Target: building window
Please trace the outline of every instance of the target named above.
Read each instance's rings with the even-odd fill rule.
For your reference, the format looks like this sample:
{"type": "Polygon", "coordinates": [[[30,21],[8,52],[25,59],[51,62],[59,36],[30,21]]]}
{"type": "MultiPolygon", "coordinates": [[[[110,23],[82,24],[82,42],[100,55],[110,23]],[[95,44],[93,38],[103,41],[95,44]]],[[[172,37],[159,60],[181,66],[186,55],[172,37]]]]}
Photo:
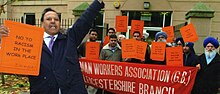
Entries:
{"type": "Polygon", "coordinates": [[[170,26],[171,24],[171,20],[172,12],[159,12],[157,11],[153,12],[155,11],[150,12],[140,11],[122,11],[122,15],[124,16],[128,16],[128,32],[126,34],[127,38],[130,37],[129,34],[130,36],[129,32],[131,28],[131,21],[134,20],[143,20],[144,22],[144,28],[143,32],[149,33],[149,36],[147,40],[150,45],[151,43],[151,41],[154,40],[155,36],[156,33],[162,30],[162,27],[170,26]]]}
{"type": "Polygon", "coordinates": [[[129,26],[131,26],[131,20],[143,20],[145,23],[145,25],[143,26],[148,27],[161,27],[170,26],[171,22],[171,12],[147,12],[135,11],[132,11],[128,12],[123,12],[122,15],[124,16],[128,16],[129,18],[129,26]]]}
{"type": "MultiPolygon", "coordinates": [[[[35,13],[24,13],[24,16],[21,17],[21,22],[26,24],[33,25],[40,26],[40,19],[37,19],[36,21],[35,17],[35,13]]],[[[58,16],[61,22],[61,13],[58,13],[58,16]]]]}
{"type": "Polygon", "coordinates": [[[104,12],[102,11],[100,12],[99,13],[96,17],[92,27],[96,29],[98,32],[97,31],[98,35],[97,40],[102,40],[102,36],[104,31],[106,31],[104,29],[104,25],[103,18],[104,12]]]}
{"type": "Polygon", "coordinates": [[[61,21],[61,13],[58,13],[58,16],[61,21]]]}
{"type": "Polygon", "coordinates": [[[24,13],[24,19],[23,20],[25,24],[34,25],[35,25],[35,13],[24,13]]]}

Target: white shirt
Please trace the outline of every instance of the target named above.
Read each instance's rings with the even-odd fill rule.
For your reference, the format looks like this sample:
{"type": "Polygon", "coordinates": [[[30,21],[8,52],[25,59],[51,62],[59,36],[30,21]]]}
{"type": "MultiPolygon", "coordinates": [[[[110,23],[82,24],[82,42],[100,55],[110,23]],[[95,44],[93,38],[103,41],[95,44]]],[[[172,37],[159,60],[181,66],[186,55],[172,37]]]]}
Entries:
{"type": "Polygon", "coordinates": [[[97,0],[101,3],[102,3],[103,0],[97,0]]]}
{"type": "MultiPolygon", "coordinates": [[[[44,33],[44,41],[48,48],[49,48],[49,43],[51,39],[49,36],[52,36],[50,35],[45,32],[44,33]]],[[[54,35],[54,37],[55,37],[53,41],[55,41],[58,36],[58,34],[54,35]]]]}
{"type": "Polygon", "coordinates": [[[211,62],[214,58],[216,55],[217,54],[213,55],[215,56],[209,57],[206,55],[205,54],[206,58],[207,65],[211,63],[211,62]]]}

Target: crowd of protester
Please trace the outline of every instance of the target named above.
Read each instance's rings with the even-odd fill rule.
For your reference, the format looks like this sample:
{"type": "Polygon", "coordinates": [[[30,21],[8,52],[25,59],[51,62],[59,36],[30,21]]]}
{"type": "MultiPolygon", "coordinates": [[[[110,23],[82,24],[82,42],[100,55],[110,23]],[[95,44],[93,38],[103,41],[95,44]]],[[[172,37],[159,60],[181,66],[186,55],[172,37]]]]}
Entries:
{"type": "MultiPolygon", "coordinates": [[[[113,93],[90,86],[85,86],[87,87],[85,90],[82,74],[80,69],[78,57],[82,58],[85,57],[86,46],[86,42],[97,42],[98,31],[94,29],[89,29],[94,19],[102,8],[104,8],[104,3],[100,0],[94,0],[88,9],[81,16],[67,32],[67,34],[60,33],[60,20],[56,11],[50,8],[47,8],[43,11],[41,21],[42,26],[45,30],[43,38],[44,41],[43,44],[41,57],[40,72],[38,76],[29,76],[30,86],[30,93],[33,94],[86,94],[87,92],[90,94],[111,94],[113,93]],[[88,40],[81,42],[88,32],[88,40]]],[[[217,94],[218,90],[220,86],[220,57],[218,52],[219,44],[218,40],[212,37],[207,37],[204,41],[202,46],[204,47],[204,53],[200,55],[197,55],[194,49],[194,43],[190,42],[184,42],[183,38],[179,37],[171,43],[167,43],[167,34],[162,31],[155,34],[155,38],[153,42],[164,42],[166,45],[166,47],[175,47],[179,46],[183,48],[183,65],[190,67],[197,67],[199,70],[197,74],[194,86],[191,93],[194,94],[217,94]]],[[[122,47],[121,41],[127,37],[121,34],[117,36],[115,28],[109,28],[107,31],[107,36],[103,42],[101,42],[100,51],[100,60],[115,61],[134,63],[149,64],[153,64],[166,65],[166,58],[162,61],[152,60],[150,57],[151,47],[152,45],[147,44],[145,58],[146,59],[142,60],[134,58],[122,58],[122,47]]],[[[135,40],[138,41],[146,42],[147,38],[150,35],[145,33],[141,35],[140,31],[134,31],[131,37],[135,40]]],[[[10,36],[8,28],[4,26],[0,26],[0,38],[10,36]]]]}
{"type": "MultiPolygon", "coordinates": [[[[190,42],[184,42],[184,39],[181,37],[175,38],[175,39],[172,43],[168,43],[167,40],[167,35],[165,32],[161,31],[162,32],[157,32],[155,35],[155,40],[152,41],[155,42],[164,42],[166,43],[166,47],[182,47],[183,51],[183,66],[192,67],[197,67],[199,70],[197,74],[194,86],[192,90],[191,94],[217,94],[218,90],[220,86],[220,57],[218,52],[217,51],[219,44],[218,40],[212,37],[208,37],[204,40],[203,45],[204,49],[204,53],[200,55],[197,55],[194,49],[194,43],[190,42]]],[[[162,61],[152,60],[150,57],[151,45],[148,44],[146,49],[145,60],[142,60],[134,58],[122,58],[121,40],[126,39],[126,36],[122,34],[118,34],[118,37],[114,28],[110,28],[107,32],[109,40],[105,39],[103,43],[104,45],[100,47],[100,60],[115,61],[146,64],[153,64],[166,65],[166,58],[162,61]]],[[[131,38],[136,40],[137,41],[141,41],[146,42],[147,38],[149,34],[144,33],[142,37],[140,31],[134,31],[131,37],[131,38]]],[[[113,93],[104,90],[98,89],[93,87],[92,89],[87,87],[87,91],[91,94],[111,94],[113,93]]],[[[89,40],[87,41],[91,40],[91,33],[89,33],[89,40]]],[[[82,55],[86,53],[85,52],[81,53],[78,54],[82,55]]],[[[93,30],[95,29],[90,29],[93,30]]]]}

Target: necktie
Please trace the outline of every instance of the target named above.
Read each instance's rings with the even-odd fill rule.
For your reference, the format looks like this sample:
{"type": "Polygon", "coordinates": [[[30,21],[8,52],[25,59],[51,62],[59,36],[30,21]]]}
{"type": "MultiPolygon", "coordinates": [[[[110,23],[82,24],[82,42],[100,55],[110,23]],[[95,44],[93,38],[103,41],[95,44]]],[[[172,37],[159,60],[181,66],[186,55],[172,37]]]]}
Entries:
{"type": "Polygon", "coordinates": [[[49,41],[49,49],[52,53],[52,49],[54,42],[54,38],[56,37],[52,36],[50,36],[48,37],[52,39],[49,41]]]}

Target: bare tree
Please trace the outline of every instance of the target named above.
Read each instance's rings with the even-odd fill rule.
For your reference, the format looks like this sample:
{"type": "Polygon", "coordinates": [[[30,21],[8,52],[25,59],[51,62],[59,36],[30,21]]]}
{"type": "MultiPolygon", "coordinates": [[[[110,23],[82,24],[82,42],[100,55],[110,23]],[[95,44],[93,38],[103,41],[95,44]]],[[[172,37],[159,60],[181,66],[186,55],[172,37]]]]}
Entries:
{"type": "Polygon", "coordinates": [[[0,3],[0,16],[1,14],[6,12],[4,7],[9,4],[13,3],[14,2],[19,0],[8,0],[3,4],[0,3]]]}

